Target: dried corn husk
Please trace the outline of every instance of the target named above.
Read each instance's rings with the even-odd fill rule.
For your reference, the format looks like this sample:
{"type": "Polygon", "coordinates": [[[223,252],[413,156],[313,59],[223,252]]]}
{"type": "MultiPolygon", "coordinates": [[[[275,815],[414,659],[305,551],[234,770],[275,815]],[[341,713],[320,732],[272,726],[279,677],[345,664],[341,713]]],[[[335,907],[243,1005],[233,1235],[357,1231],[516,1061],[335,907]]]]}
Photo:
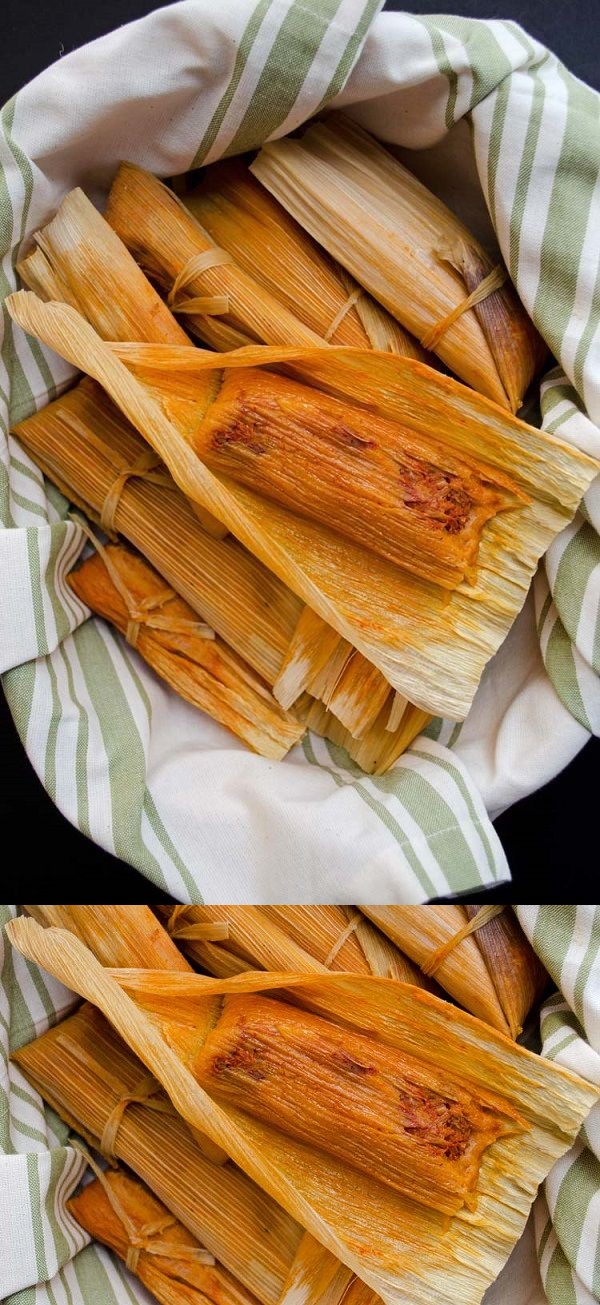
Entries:
{"type": "Polygon", "coordinates": [[[253,750],[273,760],[281,759],[302,736],[303,728],[295,718],[280,707],[265,683],[221,639],[205,637],[204,628],[196,631],[193,610],[170,589],[165,590],[164,580],[138,556],[120,545],[112,545],[90,558],[67,578],[70,586],[82,601],[99,615],[109,620],[132,642],[131,628],[135,635],[135,646],[146,662],[180,695],[230,730],[253,750]]]}
{"type": "Polygon", "coordinates": [[[250,170],[306,230],[419,339],[434,350],[459,377],[496,402],[516,412],[546,350],[509,284],[503,285],[460,316],[435,340],[435,329],[492,273],[492,263],[481,246],[450,210],[368,133],[341,115],[331,115],[325,122],[311,123],[299,138],[285,138],[265,144],[250,170]]]}
{"type": "Polygon", "coordinates": [[[373,973],[426,987],[431,986],[418,969],[381,933],[355,909],[332,905],[304,907],[195,906],[158,907],[157,912],[173,938],[191,958],[217,977],[226,977],[252,969],[287,969],[297,972],[324,972],[330,969],[366,974],[373,973]],[[222,939],[216,936],[219,929],[223,930],[222,939]]]}
{"type": "Polygon", "coordinates": [[[230,253],[241,268],[255,279],[318,336],[334,344],[366,348],[370,347],[430,361],[426,353],[414,338],[340,268],[265,189],[255,181],[243,159],[235,158],[213,164],[203,170],[199,182],[192,191],[182,194],[183,203],[216,244],[230,253]]]}
{"type": "MultiPolygon", "coordinates": [[[[188,444],[193,429],[198,427],[214,393],[216,358],[198,350],[156,345],[115,345],[143,382],[139,384],[68,305],[43,305],[22,293],[6,301],[20,323],[100,380],[166,463],[189,497],[214,513],[329,624],[381,671],[390,684],[423,710],[459,719],[466,713],[486,661],[497,648],[521,606],[538,559],[558,529],[570,520],[584,491],[596,472],[596,462],[554,438],[523,425],[465,388],[410,359],[329,348],[304,352],[259,346],[218,358],[218,371],[245,366],[291,364],[317,387],[407,426],[421,439],[435,438],[456,455],[508,476],[532,504],[497,516],[483,529],[475,584],[462,584],[448,601],[443,591],[377,558],[365,565],[365,551],[315,522],[306,521],[242,487],[223,483],[198,462],[188,444]],[[185,397],[185,421],[182,414],[182,392],[185,397]]],[[[60,241],[61,259],[79,266],[82,251],[88,266],[88,277],[106,283],[114,232],[105,249],[102,243],[102,220],[93,208],[93,241],[80,203],[76,212],[85,229],[75,255],[60,241]]],[[[126,276],[121,276],[120,296],[130,295],[126,276]]],[[[86,298],[85,282],[79,282],[79,300],[86,298]]],[[[70,210],[69,240],[76,244],[70,210]]],[[[89,310],[92,319],[97,317],[94,295],[89,310]]],[[[106,330],[106,309],[98,318],[106,330]]]]}
{"type": "MultiPolygon", "coordinates": [[[[300,1225],[232,1163],[217,1167],[208,1161],[163,1092],[150,1099],[130,1104],[124,1112],[115,1140],[114,1152],[239,1282],[265,1305],[277,1304],[303,1236],[300,1225]]],[[[120,1101],[137,1088],[145,1068],[94,1007],[87,1005],[15,1054],[14,1059],[32,1084],[66,1122],[98,1150],[103,1132],[120,1101]]]]}
{"type": "MultiPolygon", "coordinates": [[[[296,596],[234,539],[215,540],[199,527],[187,500],[164,469],[155,477],[130,476],[121,489],[113,526],[133,544],[203,619],[269,683],[276,677],[302,608],[296,596]]],[[[79,506],[96,520],[112,487],[126,469],[137,465],[148,447],[99,386],[85,378],[77,386],[14,428],[15,434],[43,471],[79,506]]]]}
{"type": "MultiPolygon", "coordinates": [[[[107,221],[143,268],[168,293],[192,259],[216,250],[215,243],[175,195],[153,175],[131,164],[121,164],[111,188],[106,211],[107,221]]],[[[191,278],[186,288],[191,301],[186,305],[184,300],[186,326],[212,347],[230,349],[252,341],[294,344],[316,344],[320,338],[251,275],[230,258],[227,262],[208,267],[191,278]],[[225,310],[213,317],[193,310],[195,298],[209,293],[227,297],[225,310]]]]}
{"type": "Polygon", "coordinates": [[[225,1146],[233,1159],[333,1254],[388,1302],[413,1302],[416,1292],[426,1305],[460,1293],[461,1305],[476,1305],[521,1233],[539,1183],[556,1159],[568,1149],[599,1091],[554,1063],[535,1056],[426,992],[386,980],[342,975],[242,975],[228,981],[165,972],[119,971],[119,982],[136,993],[135,1003],[72,934],[42,929],[32,920],[18,919],[7,926],[10,940],[22,953],[98,1004],[163,1085],[181,1115],[225,1146]],[[445,1073],[480,1102],[494,1100],[526,1120],[526,1130],[499,1140],[485,1150],[473,1196],[477,1201],[477,1218],[462,1212],[450,1218],[404,1197],[319,1150],[291,1138],[205,1093],[144,1012],[156,1001],[175,998],[178,1010],[187,998],[198,1015],[207,999],[211,1007],[218,996],[284,988],[302,992],[302,1005],[323,1018],[419,1058],[425,1072],[445,1073]]]}
{"type": "Polygon", "coordinates": [[[255,1305],[256,1299],[203,1248],[193,1236],[144,1185],[120,1168],[98,1177],[66,1203],[69,1211],[92,1237],[106,1245],[126,1264],[163,1305],[206,1305],[207,1300],[215,1305],[255,1305]]]}
{"type": "Polygon", "coordinates": [[[531,1007],[543,990],[548,977],[509,907],[496,916],[497,908],[442,906],[395,907],[364,906],[360,909],[429,975],[433,975],[438,983],[467,1010],[516,1038],[520,1032],[531,1007]],[[470,933],[466,932],[469,920],[478,919],[481,927],[470,933]]]}
{"type": "Polygon", "coordinates": [[[365,773],[378,775],[386,773],[395,762],[425,728],[431,718],[429,713],[410,703],[403,710],[400,721],[393,731],[389,731],[389,706],[387,701],[375,721],[356,739],[322,703],[305,694],[294,704],[294,711],[309,729],[328,740],[336,747],[342,748],[365,773]]]}

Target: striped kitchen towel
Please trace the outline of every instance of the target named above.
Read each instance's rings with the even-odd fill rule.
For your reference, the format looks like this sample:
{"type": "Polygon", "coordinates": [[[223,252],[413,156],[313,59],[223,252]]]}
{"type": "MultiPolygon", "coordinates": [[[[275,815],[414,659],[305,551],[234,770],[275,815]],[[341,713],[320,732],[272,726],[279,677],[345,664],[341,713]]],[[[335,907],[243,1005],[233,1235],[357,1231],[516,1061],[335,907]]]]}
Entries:
{"type": "MultiPolygon", "coordinates": [[[[64,1204],[82,1175],[82,1156],[71,1147],[67,1128],[30,1087],[19,1069],[8,1061],[9,1051],[25,1044],[63,1016],[75,1000],[60,984],[15,954],[0,929],[0,1296],[10,1305],[151,1305],[151,1299],[135,1278],[103,1248],[93,1245],[67,1212],[64,1204]]],[[[552,1170],[537,1200],[525,1233],[496,1283],[485,1296],[485,1305],[544,1305],[544,1291],[551,1305],[592,1305],[600,1299],[600,1103],[593,1108],[575,1146],[552,1170]]],[[[541,1019],[542,1053],[556,1059],[600,1087],[600,906],[523,906],[515,908],[521,923],[561,992],[544,1006],[541,1019]]],[[[0,907],[0,925],[13,915],[16,908],[0,907]]]]}
{"type": "MultiPolygon", "coordinates": [[[[182,901],[416,901],[506,880],[510,871],[489,817],[547,780],[569,761],[600,722],[599,680],[600,492],[594,484],[576,521],[554,543],[522,614],[485,676],[463,728],[438,720],[386,777],[364,778],[340,750],[311,735],[279,766],[249,754],[220,728],[170,693],[111,629],[88,615],[63,582],[82,544],[79,528],[66,518],[66,505],[8,434],[8,426],[51,398],[71,378],[68,366],[9,324],[5,314],[0,366],[0,667],[7,699],[29,756],[52,798],[73,823],[182,901]]],[[[167,176],[288,132],[326,103],[343,106],[375,132],[410,152],[411,164],[449,197],[489,243],[497,240],[523,300],[560,363],[542,385],[544,425],[592,452],[600,453],[600,334],[598,327],[600,99],[514,24],[378,13],[378,0],[183,0],[66,57],[22,90],[0,115],[2,296],[15,286],[14,263],[35,229],[50,217],[66,190],[78,183],[101,205],[119,159],[127,158],[167,176]]]]}

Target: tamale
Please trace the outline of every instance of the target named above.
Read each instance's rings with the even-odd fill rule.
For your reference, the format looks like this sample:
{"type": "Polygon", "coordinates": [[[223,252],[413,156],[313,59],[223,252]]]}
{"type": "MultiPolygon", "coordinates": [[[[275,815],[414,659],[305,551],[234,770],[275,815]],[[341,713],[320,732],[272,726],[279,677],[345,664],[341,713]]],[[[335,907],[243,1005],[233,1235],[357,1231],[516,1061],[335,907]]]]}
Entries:
{"type": "Polygon", "coordinates": [[[250,369],[228,372],[191,441],[201,460],[214,471],[252,489],[310,519],[326,523],[334,530],[420,577],[445,588],[456,588],[467,575],[473,576],[483,525],[498,513],[525,501],[513,481],[490,469],[479,469],[450,455],[447,449],[415,438],[409,429],[275,374],[250,369]]]}
{"type": "Polygon", "coordinates": [[[211,716],[259,754],[274,760],[281,759],[302,736],[304,726],[281,708],[263,680],[220,638],[207,638],[197,622],[192,608],[165,586],[161,577],[138,556],[120,545],[112,545],[91,557],[68,576],[68,583],[79,598],[97,614],[107,619],[132,641],[131,628],[135,631],[135,646],[141,657],[182,697],[211,716]]]}
{"type": "Polygon", "coordinates": [[[176,1109],[195,1127],[203,1127],[239,1164],[331,1252],[384,1299],[385,1304],[414,1302],[415,1296],[427,1305],[460,1295],[461,1305],[476,1305],[521,1233],[539,1183],[557,1158],[565,1153],[598,1096],[598,1090],[556,1064],[537,1056],[425,991],[384,979],[342,975],[256,974],[222,981],[172,972],[120,971],[108,974],[74,936],[22,918],[7,925],[10,940],[22,953],[99,1005],[167,1090],[176,1109]],[[419,1060],[428,1074],[456,1082],[482,1105],[491,1099],[514,1120],[514,1112],[527,1123],[524,1129],[498,1139],[485,1149],[471,1199],[477,1202],[477,1215],[447,1215],[400,1195],[379,1180],[376,1172],[368,1176],[316,1147],[300,1141],[205,1093],[144,1012],[157,1000],[176,999],[178,1008],[188,999],[191,1013],[218,995],[237,996],[269,990],[302,991],[302,1006],[321,1018],[419,1060]]]}
{"type": "Polygon", "coordinates": [[[373,973],[424,986],[431,986],[425,976],[382,934],[356,910],[333,905],[301,907],[206,906],[193,905],[182,907],[156,907],[159,918],[164,921],[171,936],[191,958],[217,977],[225,977],[251,969],[287,969],[297,972],[321,972],[331,969],[367,974],[373,973]],[[213,935],[208,940],[205,932],[223,926],[225,936],[215,944],[213,935]]]}
{"type": "Polygon", "coordinates": [[[335,113],[322,122],[312,123],[297,137],[267,142],[251,166],[252,173],[320,244],[405,326],[466,382],[498,403],[516,411],[547,351],[509,283],[499,283],[493,292],[458,316],[459,307],[491,274],[494,266],[485,251],[460,221],[386,149],[345,116],[335,113]]]}
{"type": "MultiPolygon", "coordinates": [[[[123,1114],[115,1140],[114,1153],[249,1292],[265,1305],[277,1305],[302,1237],[301,1226],[231,1162],[218,1167],[208,1161],[164,1094],[158,1093],[150,1099],[129,1104],[123,1114]]],[[[65,1121],[97,1149],[106,1126],[119,1102],[135,1091],[145,1071],[141,1063],[96,1009],[86,1003],[75,1013],[12,1056],[32,1084],[65,1121]]]]}
{"type": "Polygon", "coordinates": [[[271,195],[252,176],[244,160],[233,158],[203,168],[198,184],[180,196],[184,204],[217,245],[230,253],[241,268],[256,279],[302,321],[323,339],[339,345],[376,348],[427,360],[428,356],[415,339],[377,303],[348,277],[271,195]]]}
{"type": "Polygon", "coordinates": [[[523,1119],[491,1099],[478,1101],[444,1074],[425,1073],[417,1060],[320,1018],[261,996],[226,997],[221,1018],[208,1035],[194,1063],[193,1074],[207,1091],[303,1142],[317,1146],[395,1189],[406,1197],[447,1214],[455,1214],[472,1199],[484,1150],[499,1138],[528,1127],[523,1119]]]}
{"type": "MultiPolygon", "coordinates": [[[[149,276],[165,290],[170,291],[188,264],[199,255],[209,256],[218,252],[214,242],[169,188],[145,170],[130,164],[121,164],[112,185],[106,211],[107,221],[149,276]]],[[[215,293],[226,296],[227,310],[219,313],[217,327],[237,334],[233,342],[227,334],[225,348],[252,341],[295,344],[316,344],[320,338],[274,296],[230,257],[191,276],[187,287],[191,301],[186,306],[186,326],[203,340],[217,348],[224,346],[213,333],[214,318],[194,310],[195,296],[215,293]]]]}
{"type": "Polygon", "coordinates": [[[480,929],[466,933],[469,920],[477,917],[481,908],[457,906],[399,906],[385,907],[365,905],[360,909],[429,975],[433,975],[438,983],[457,1001],[469,1011],[516,1038],[534,1001],[541,995],[547,979],[544,969],[522,931],[512,910],[508,908],[495,918],[486,921],[480,929]]]}
{"type": "MultiPolygon", "coordinates": [[[[523,602],[538,559],[554,536],[571,518],[598,465],[589,457],[519,422],[466,388],[413,360],[389,355],[326,347],[310,351],[258,346],[220,356],[178,346],[119,344],[109,348],[68,305],[45,305],[22,292],[6,300],[10,312],[21,324],[100,380],[170,469],[177,482],[192,499],[213,512],[296,593],[382,672],[391,685],[423,710],[460,720],[467,711],[486,661],[498,647],[523,602]],[[302,518],[242,486],[218,478],[201,463],[188,444],[195,423],[197,428],[215,392],[206,382],[205,372],[285,364],[301,370],[303,382],[407,426],[421,438],[434,439],[463,461],[471,459],[514,482],[532,503],[497,515],[483,527],[475,586],[463,583],[448,600],[446,592],[365,551],[319,523],[302,518]],[[186,419],[181,416],[181,388],[186,396],[186,419]],[[198,382],[194,409],[192,379],[198,382]]],[[[90,276],[106,282],[110,250],[102,244],[102,219],[95,213],[92,238],[80,204],[76,215],[85,227],[81,243],[90,276]]],[[[53,240],[59,263],[72,261],[65,240],[53,240]]],[[[78,282],[79,305],[87,314],[85,282],[78,282]]],[[[129,297],[127,278],[123,276],[119,295],[129,297]]],[[[60,211],[51,225],[61,227],[60,211]]],[[[95,318],[93,298],[88,311],[95,318]]],[[[69,222],[69,239],[76,240],[69,222]]]]}
{"type": "Polygon", "coordinates": [[[250,1293],[199,1244],[197,1240],[144,1185],[120,1168],[95,1179],[67,1202],[67,1208],[92,1237],[107,1246],[123,1260],[162,1305],[207,1305],[256,1305],[256,1298],[250,1293]]]}

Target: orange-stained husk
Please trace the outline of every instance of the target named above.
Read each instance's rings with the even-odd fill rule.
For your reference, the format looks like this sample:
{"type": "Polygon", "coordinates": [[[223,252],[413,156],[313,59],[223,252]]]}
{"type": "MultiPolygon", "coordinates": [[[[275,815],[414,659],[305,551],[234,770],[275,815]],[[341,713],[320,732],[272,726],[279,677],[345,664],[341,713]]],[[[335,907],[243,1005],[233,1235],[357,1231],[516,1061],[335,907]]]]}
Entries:
{"type": "Polygon", "coordinates": [[[194,1061],[194,1074],[206,1090],[292,1136],[327,1151],[425,1206],[455,1215],[468,1200],[476,1184],[483,1151],[498,1138],[527,1127],[518,1116],[481,1099],[430,1068],[426,1072],[416,1059],[294,1008],[258,995],[225,998],[223,1014],[194,1061]]]}
{"type": "MultiPolygon", "coordinates": [[[[278,760],[302,737],[303,728],[294,717],[280,707],[265,683],[224,641],[218,638],[209,639],[194,630],[195,612],[173,592],[158,608],[148,610],[150,604],[161,600],[166,588],[162,577],[140,557],[121,545],[106,548],[106,556],[130,595],[140,616],[136,647],[142,657],[180,696],[210,715],[261,755],[278,760]],[[143,621],[148,619],[160,622],[158,629],[143,621]]],[[[68,577],[71,588],[93,611],[109,620],[124,634],[128,629],[133,616],[100,554],[95,554],[68,577]]]]}
{"type": "Polygon", "coordinates": [[[198,1241],[146,1187],[122,1169],[106,1172],[102,1183],[96,1179],[83,1188],[80,1193],[67,1202],[68,1209],[92,1237],[106,1245],[125,1262],[130,1245],[138,1245],[139,1253],[134,1271],[139,1279],[163,1305],[208,1305],[256,1305],[256,1298],[219,1264],[203,1263],[201,1258],[193,1257],[204,1250],[198,1241]],[[116,1210],[123,1210],[129,1224],[128,1230],[116,1210]],[[117,1204],[112,1204],[105,1183],[117,1204]],[[133,1233],[136,1241],[132,1243],[129,1232],[133,1233]]]}
{"type": "Polygon", "coordinates": [[[286,378],[250,369],[226,373],[220,391],[206,412],[192,442],[197,453],[211,469],[253,489],[308,518],[322,522],[417,575],[446,588],[456,588],[476,559],[482,527],[491,517],[523,500],[514,484],[489,469],[478,470],[431,442],[417,439],[409,429],[286,378]]]}

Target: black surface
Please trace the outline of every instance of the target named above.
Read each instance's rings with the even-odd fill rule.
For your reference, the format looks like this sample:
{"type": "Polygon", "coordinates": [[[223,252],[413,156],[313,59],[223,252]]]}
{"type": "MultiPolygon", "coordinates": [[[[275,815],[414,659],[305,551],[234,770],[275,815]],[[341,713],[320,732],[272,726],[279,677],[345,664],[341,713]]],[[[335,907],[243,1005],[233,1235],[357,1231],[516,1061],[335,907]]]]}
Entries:
{"type": "MultiPolygon", "coordinates": [[[[3,830],[4,886],[12,898],[35,900],[36,895],[70,895],[73,901],[73,875],[82,897],[123,902],[166,900],[129,866],[100,850],[70,825],[53,806],[27,760],[0,691],[0,823],[3,830]],[[5,857],[14,834],[14,857],[5,857]]],[[[600,774],[600,740],[591,740],[574,762],[548,786],[505,813],[496,823],[513,873],[513,885],[490,893],[469,894],[469,901],[558,901],[563,895],[578,902],[594,895],[600,867],[595,804],[600,774]]],[[[9,98],[16,90],[54,60],[82,44],[159,7],[147,0],[105,0],[84,6],[69,0],[3,0],[0,21],[0,104],[9,98]]],[[[486,3],[482,0],[459,0],[446,8],[468,17],[515,19],[558,54],[576,75],[598,87],[600,78],[600,0],[556,0],[552,3],[486,3]]],[[[420,3],[414,12],[433,13],[445,11],[443,3],[420,3]]],[[[400,3],[387,3],[387,9],[408,8],[400,3]]]]}

